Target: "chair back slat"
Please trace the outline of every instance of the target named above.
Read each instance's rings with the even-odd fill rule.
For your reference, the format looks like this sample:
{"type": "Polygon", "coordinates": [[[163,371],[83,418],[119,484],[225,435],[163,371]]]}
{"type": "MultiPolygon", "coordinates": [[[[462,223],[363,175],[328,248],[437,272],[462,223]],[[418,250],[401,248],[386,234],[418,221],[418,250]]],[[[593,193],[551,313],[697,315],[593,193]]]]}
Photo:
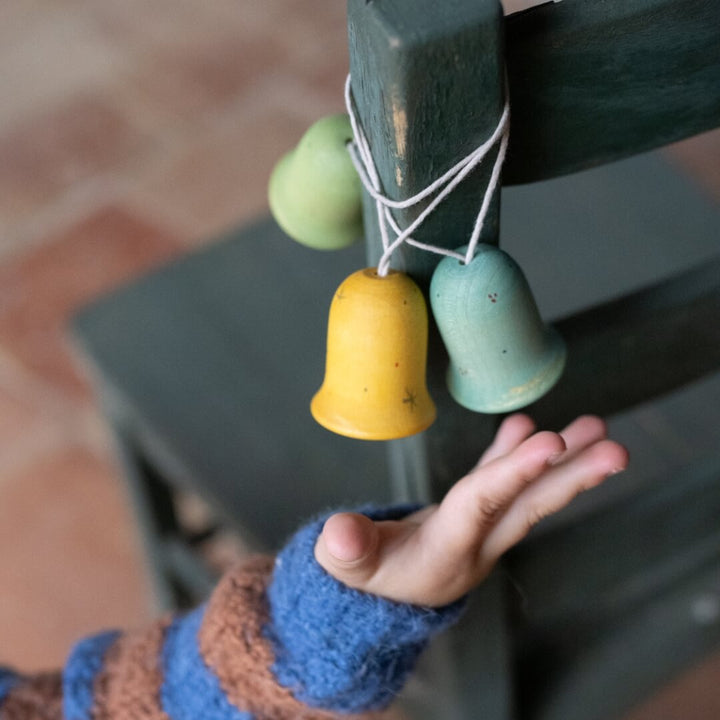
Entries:
{"type": "Polygon", "coordinates": [[[720,0],[569,0],[540,6],[506,17],[506,54],[512,109],[511,143],[504,171],[504,183],[511,184],[537,181],[589,168],[667,144],[720,126],[720,0]]]}

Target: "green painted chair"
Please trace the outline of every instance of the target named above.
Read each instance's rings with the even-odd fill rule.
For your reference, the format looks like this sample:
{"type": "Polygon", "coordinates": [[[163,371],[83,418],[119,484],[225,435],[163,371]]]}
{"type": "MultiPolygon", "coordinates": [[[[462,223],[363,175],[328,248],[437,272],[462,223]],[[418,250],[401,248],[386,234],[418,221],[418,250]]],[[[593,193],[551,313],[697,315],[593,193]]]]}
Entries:
{"type": "MultiPolygon", "coordinates": [[[[553,318],[568,347],[567,369],[557,386],[529,410],[543,426],[557,428],[579,412],[619,415],[720,369],[720,215],[656,156],[627,157],[720,125],[720,0],[562,0],[504,18],[496,0],[348,0],[349,42],[353,96],[386,192],[396,198],[411,196],[494,131],[509,89],[512,128],[501,197],[496,195],[481,239],[501,245],[521,262],[546,314],[553,318]],[[703,260],[668,279],[660,257],[703,260]],[[705,252],[693,251],[696,238],[704,239],[705,252]],[[603,273],[618,283],[594,282],[603,273]]],[[[340,279],[381,254],[374,208],[365,202],[366,259],[358,246],[338,253],[317,253],[287,240],[272,221],[260,221],[83,309],[74,324],[75,334],[93,365],[107,417],[113,427],[162,603],[170,605],[197,599],[213,582],[195,550],[206,536],[184,530],[176,515],[177,490],[200,494],[222,521],[263,547],[275,547],[301,519],[323,507],[369,500],[435,500],[471,465],[496,426],[497,417],[470,412],[452,401],[444,384],[447,356],[436,332],[430,331],[429,382],[439,418],[426,433],[388,443],[363,443],[332,435],[311,421],[307,403],[321,382],[327,305],[340,279]]],[[[622,495],[558,518],[514,550],[472,600],[466,619],[431,649],[403,701],[415,720],[607,720],[618,715],[688,664],[720,644],[718,577],[720,573],[720,463],[716,447],[707,462],[662,481],[623,489],[622,495]]],[[[468,178],[423,226],[417,238],[453,248],[466,243],[492,163],[490,158],[468,178]]],[[[438,257],[405,247],[394,260],[426,290],[438,257]]],[[[709,400],[702,420],[716,421],[720,403],[709,400]]]]}
{"type": "MultiPolygon", "coordinates": [[[[349,0],[350,65],[354,100],[386,194],[397,201],[414,195],[494,132],[508,91],[511,111],[510,145],[503,172],[504,186],[543,181],[617,161],[720,125],[720,3],[700,0],[570,0],[542,5],[504,18],[496,0],[461,0],[451,3],[410,0],[349,0]]],[[[417,717],[567,720],[612,718],[720,639],[717,624],[709,628],[694,621],[686,609],[720,567],[718,524],[720,462],[678,482],[646,490],[579,523],[531,539],[508,556],[504,569],[477,595],[475,611],[429,662],[426,680],[444,689],[436,694],[448,705],[416,710],[417,717]],[[517,589],[531,600],[531,608],[516,608],[517,589]],[[679,562],[688,570],[682,578],[670,568],[679,562]]],[[[542,425],[556,427],[583,411],[610,416],[657,397],[720,368],[720,256],[686,273],[558,321],[557,326],[568,345],[568,366],[557,388],[529,409],[542,425]]],[[[426,471],[405,493],[415,499],[435,499],[472,462],[479,436],[489,436],[494,419],[465,411],[450,401],[443,384],[447,359],[435,334],[429,372],[431,392],[438,405],[438,420],[425,435],[393,443],[394,467],[416,467],[422,457],[426,471]]],[[[454,249],[467,241],[492,165],[492,157],[470,175],[417,232],[417,240],[454,249]]],[[[439,257],[404,245],[396,261],[426,289],[439,257]]],[[[376,263],[381,251],[375,205],[367,199],[365,217],[368,263],[376,263]]],[[[495,244],[501,236],[499,192],[481,239],[495,244]]],[[[538,229],[538,242],[547,242],[553,230],[538,229]]],[[[570,180],[552,186],[559,192],[573,189],[570,180]]],[[[418,213],[398,213],[407,225],[418,213]]],[[[536,262],[543,262],[543,249],[537,247],[536,262]]],[[[558,276],[557,288],[573,279],[558,276]]]]}

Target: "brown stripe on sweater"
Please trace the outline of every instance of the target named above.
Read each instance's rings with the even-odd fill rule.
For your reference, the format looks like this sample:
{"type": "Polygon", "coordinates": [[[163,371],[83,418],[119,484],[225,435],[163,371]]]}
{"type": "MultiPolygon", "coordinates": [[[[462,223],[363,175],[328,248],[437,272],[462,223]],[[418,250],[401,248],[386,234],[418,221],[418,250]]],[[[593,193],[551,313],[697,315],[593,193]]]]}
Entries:
{"type": "Polygon", "coordinates": [[[94,720],[170,720],[161,707],[160,692],[163,680],[161,654],[166,630],[171,621],[165,617],[142,631],[133,632],[120,636],[107,651],[103,668],[94,681],[94,703],[91,716],[94,720]]]}
{"type": "Polygon", "coordinates": [[[294,698],[289,690],[278,684],[271,670],[274,658],[270,644],[261,632],[270,618],[265,592],[272,573],[273,562],[272,558],[258,557],[227,573],[210,598],[199,633],[200,651],[206,663],[216,675],[230,702],[241,711],[249,712],[264,720],[323,720],[341,717],[337,714],[309,708],[294,698]]]}
{"type": "Polygon", "coordinates": [[[62,679],[60,673],[44,673],[24,678],[22,683],[12,689],[0,706],[0,720],[62,720],[62,679]]]}

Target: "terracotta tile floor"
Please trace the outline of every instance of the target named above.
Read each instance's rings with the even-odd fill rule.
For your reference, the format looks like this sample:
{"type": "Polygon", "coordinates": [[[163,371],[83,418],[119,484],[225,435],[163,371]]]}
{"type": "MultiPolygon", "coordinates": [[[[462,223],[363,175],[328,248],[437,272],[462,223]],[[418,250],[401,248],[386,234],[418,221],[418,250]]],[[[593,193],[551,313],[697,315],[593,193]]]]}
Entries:
{"type": "MultiPolygon", "coordinates": [[[[109,625],[136,625],[154,614],[152,599],[122,483],[86,377],[70,355],[64,330],[72,310],[99,294],[208,239],[265,211],[265,183],[275,159],[294,144],[312,120],[341,108],[341,87],[347,68],[344,2],[269,0],[258,2],[175,0],[26,0],[0,3],[0,245],[0,546],[0,661],[28,670],[60,664],[73,638],[109,625]]],[[[720,696],[715,687],[720,661],[711,660],[638,710],[634,720],[708,720],[720,717],[720,696]]],[[[720,134],[713,133],[672,148],[673,155],[707,192],[720,197],[720,134]]],[[[513,9],[529,3],[507,1],[513,9]]]]}

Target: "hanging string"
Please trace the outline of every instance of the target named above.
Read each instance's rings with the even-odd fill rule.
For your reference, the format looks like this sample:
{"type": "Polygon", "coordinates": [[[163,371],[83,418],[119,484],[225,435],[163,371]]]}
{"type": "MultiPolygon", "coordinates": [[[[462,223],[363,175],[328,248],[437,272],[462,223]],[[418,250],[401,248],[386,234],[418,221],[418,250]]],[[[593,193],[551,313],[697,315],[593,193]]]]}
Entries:
{"type": "Polygon", "coordinates": [[[383,249],[383,253],[378,264],[378,275],[385,276],[388,272],[392,254],[405,243],[426,251],[456,258],[467,265],[473,258],[494,193],[499,183],[502,166],[505,158],[509,135],[509,104],[506,100],[503,112],[493,133],[485,142],[456,164],[435,181],[413,196],[404,200],[393,200],[383,195],[380,179],[375,165],[367,138],[355,115],[351,93],[351,79],[348,74],[345,86],[345,101],[355,139],[348,145],[349,153],[365,189],[375,202],[383,249]],[[417,241],[411,236],[448,195],[483,161],[490,150],[497,144],[500,139],[500,146],[486,190],[464,255],[448,249],[417,241]],[[434,195],[435,197],[405,230],[400,228],[392,213],[392,209],[407,209],[434,195]],[[391,241],[389,230],[396,235],[391,241]]]}

